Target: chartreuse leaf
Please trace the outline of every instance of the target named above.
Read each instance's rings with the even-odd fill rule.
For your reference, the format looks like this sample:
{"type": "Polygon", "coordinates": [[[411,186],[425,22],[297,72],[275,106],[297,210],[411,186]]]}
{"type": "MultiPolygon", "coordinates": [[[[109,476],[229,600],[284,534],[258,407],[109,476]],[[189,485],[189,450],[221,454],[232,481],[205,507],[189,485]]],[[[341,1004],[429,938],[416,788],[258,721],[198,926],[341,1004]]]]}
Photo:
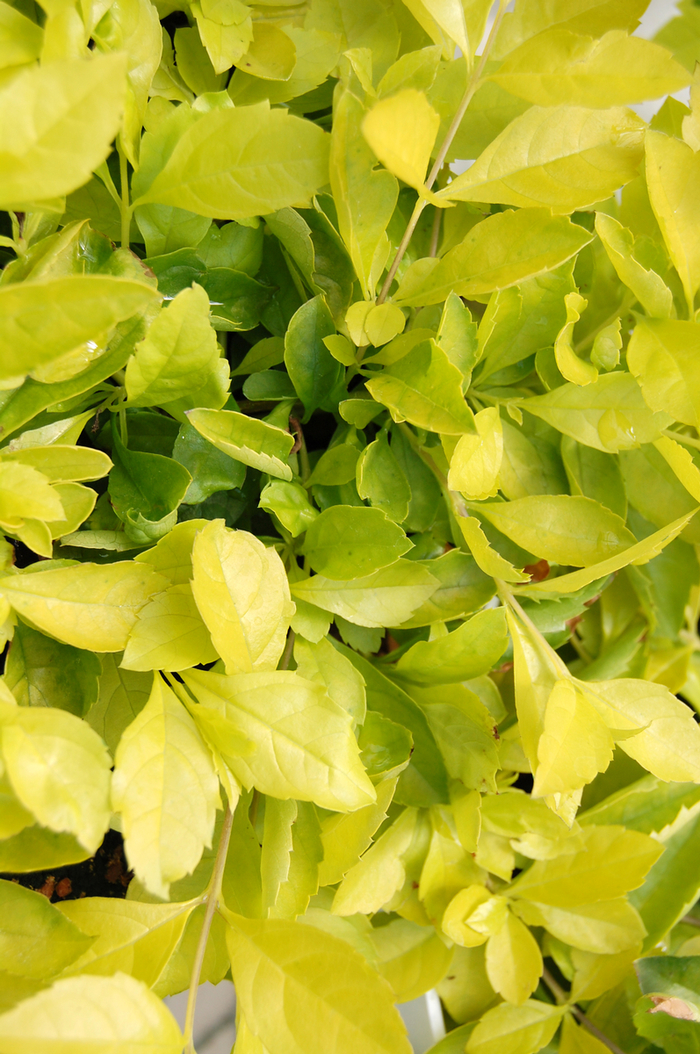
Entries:
{"type": "Polygon", "coordinates": [[[428,166],[440,123],[440,118],[423,93],[412,88],[407,88],[380,100],[371,109],[362,124],[362,131],[371,148],[384,166],[397,177],[422,193],[428,166]]]}
{"type": "Polygon", "coordinates": [[[504,534],[526,550],[551,562],[587,567],[596,564],[634,545],[636,540],[619,516],[592,499],[580,496],[558,495],[538,495],[521,498],[505,503],[487,503],[478,505],[478,512],[504,534]]]}
{"type": "Polygon", "coordinates": [[[307,802],[291,801],[280,802],[269,796],[266,800],[265,823],[261,861],[263,881],[263,907],[270,918],[294,919],[306,911],[310,898],[317,893],[319,885],[319,868],[324,852],[318,815],[313,805],[307,802]]]}
{"type": "Polygon", "coordinates": [[[41,50],[43,35],[40,27],[23,14],[8,4],[4,4],[0,10],[0,45],[2,58],[0,60],[3,68],[23,65],[38,59],[41,50]]]}
{"type": "Polygon", "coordinates": [[[387,171],[376,169],[376,158],[362,134],[361,127],[366,114],[365,106],[353,92],[346,88],[340,92],[335,102],[329,161],[329,174],[332,191],[338,214],[338,230],[348,250],[365,299],[372,298],[388,257],[390,246],[386,231],[396,205],[399,188],[397,178],[387,171]]]}
{"type": "Polygon", "coordinates": [[[293,596],[337,615],[356,625],[374,628],[384,627],[389,622],[399,625],[410,618],[414,613],[438,588],[438,580],[424,567],[414,561],[401,559],[367,576],[346,580],[335,580],[319,574],[293,584],[292,589],[293,596]]]}
{"type": "Polygon", "coordinates": [[[451,435],[459,435],[475,431],[474,416],[464,400],[461,389],[462,374],[433,339],[419,344],[401,359],[367,382],[367,388],[374,399],[388,407],[395,422],[407,421],[419,427],[451,435]]]}
{"type": "Polygon", "coordinates": [[[499,992],[508,1002],[516,1006],[524,1003],[538,985],[543,966],[541,953],[538,944],[528,928],[515,915],[507,911],[502,925],[488,940],[486,951],[486,969],[489,980],[495,991],[499,992]]]}
{"type": "Polygon", "coordinates": [[[377,801],[351,813],[335,813],[325,817],[321,823],[321,839],[323,847],[323,859],[319,866],[319,882],[321,886],[332,885],[341,880],[350,869],[356,865],[364,852],[371,844],[373,836],[386,817],[396,786],[396,779],[386,779],[376,786],[377,801]]]}
{"type": "Polygon", "coordinates": [[[479,500],[495,496],[498,489],[497,483],[503,454],[503,433],[499,413],[495,407],[489,407],[475,414],[476,435],[468,434],[461,436],[456,445],[450,461],[450,467],[448,475],[448,485],[450,489],[459,491],[466,497],[479,500]]]}
{"type": "Polygon", "coordinates": [[[140,610],[136,624],[129,637],[121,665],[126,670],[179,670],[214,661],[218,656],[209,632],[202,618],[189,584],[173,586],[158,594],[140,610]]]}
{"type": "Polygon", "coordinates": [[[533,107],[517,118],[499,135],[468,170],[454,179],[438,196],[453,201],[488,201],[521,206],[546,206],[558,215],[602,200],[635,177],[642,154],[644,123],[628,110],[615,107],[605,110],[591,110],[575,106],[549,107],[533,107]]]}
{"type": "Polygon", "coordinates": [[[69,968],[68,973],[110,975],[122,971],[153,987],[180,939],[193,907],[193,902],[168,904],[144,903],[116,898],[90,897],[61,903],[59,909],[64,918],[82,931],[93,935],[93,942],[69,968]]]}
{"type": "Polygon", "coordinates": [[[56,442],[51,445],[33,444],[27,447],[3,451],[0,458],[3,463],[19,463],[33,468],[47,477],[51,483],[63,483],[73,481],[95,480],[106,476],[112,466],[110,459],[106,454],[99,450],[56,442]]]}
{"type": "Polygon", "coordinates": [[[697,363],[698,338],[696,325],[690,322],[662,319],[644,319],[636,326],[629,345],[628,356],[629,368],[638,380],[647,403],[654,410],[669,413],[676,421],[695,426],[700,420],[700,401],[698,395],[699,378],[697,363]]]}
{"type": "Polygon", "coordinates": [[[583,830],[583,846],[581,850],[552,860],[537,861],[513,882],[509,891],[514,897],[562,908],[569,908],[614,899],[642,885],[645,875],[663,852],[662,846],[646,835],[617,826],[590,826],[583,830]]]}
{"type": "Polygon", "coordinates": [[[148,703],[122,735],[116,754],[112,790],[113,807],[121,816],[127,859],[139,879],[151,892],[167,900],[169,885],[195,869],[205,845],[210,846],[218,797],[218,783],[211,755],[189,714],[168,686],[156,674],[148,703]]]}
{"type": "Polygon", "coordinates": [[[362,768],[349,714],[329,698],[323,686],[286,671],[229,676],[193,670],[183,675],[183,679],[201,705],[191,707],[191,712],[206,739],[217,749],[238,779],[247,787],[255,785],[262,792],[284,800],[290,798],[314,802],[324,808],[343,812],[358,809],[376,799],[375,792],[362,768]]]}
{"type": "Polygon", "coordinates": [[[408,269],[396,294],[396,301],[406,305],[439,304],[452,292],[468,297],[508,288],[528,278],[554,270],[581,250],[591,239],[591,235],[567,217],[553,216],[547,208],[523,208],[516,211],[506,210],[488,217],[472,228],[463,240],[440,259],[427,258],[419,260],[408,269]]]}
{"type": "Polygon", "coordinates": [[[502,608],[480,612],[448,635],[429,642],[419,641],[403,654],[396,666],[396,675],[410,682],[424,685],[447,684],[470,680],[488,671],[496,664],[506,648],[507,638],[504,612],[502,608]]]}
{"type": "Polygon", "coordinates": [[[532,1054],[548,1044],[557,1030],[565,1012],[565,1007],[534,1000],[526,1000],[521,1006],[504,1003],[486,1012],[477,1024],[467,1042],[466,1050],[471,1054],[532,1054]]]}
{"type": "Polygon", "coordinates": [[[293,436],[276,426],[235,411],[196,409],[186,414],[190,424],[206,439],[216,447],[236,460],[281,479],[292,480],[292,472],[287,463],[287,459],[294,444],[293,436]]]}
{"type": "Polygon", "coordinates": [[[35,816],[39,823],[55,832],[67,832],[75,836],[82,846],[94,854],[100,844],[109,823],[110,758],[100,738],[84,721],[65,711],[40,707],[19,707],[3,715],[2,750],[7,775],[18,800],[35,816]]]}
{"type": "Polygon", "coordinates": [[[229,915],[227,939],[238,998],[248,1025],[268,1049],[285,1049],[290,1054],[328,1054],[329,1048],[338,1054],[408,1054],[410,1048],[403,1024],[394,1006],[390,986],[379,978],[363,958],[343,941],[313,927],[283,920],[255,920],[229,915]]]}
{"type": "Polygon", "coordinates": [[[555,106],[565,103],[596,108],[620,106],[677,91],[688,84],[688,74],[665,48],[616,29],[608,32],[598,41],[560,26],[556,26],[526,41],[508,55],[505,60],[489,78],[507,91],[540,106],[555,106]]]}
{"type": "Polygon", "coordinates": [[[187,128],[148,190],[139,198],[136,204],[155,203],[176,206],[201,215],[233,220],[269,213],[291,205],[305,204],[327,182],[329,139],[320,128],[280,109],[271,109],[266,101],[253,106],[211,110],[187,128]]]}
{"type": "Polygon", "coordinates": [[[180,1054],[184,1041],[176,1022],[161,1000],[142,983],[120,971],[111,977],[82,976],[60,980],[0,1016],[0,1050],[5,1054],[16,1054],[29,1049],[38,1054],[62,1054],[80,1049],[87,1054],[118,1054],[130,1050],[145,1054],[180,1054]]]}
{"type": "Polygon", "coordinates": [[[193,565],[192,591],[194,599],[216,649],[223,659],[228,673],[241,673],[274,669],[283,651],[289,622],[294,612],[284,567],[274,548],[267,548],[249,532],[228,530],[222,520],[212,520],[195,538],[192,557],[193,565]]]}
{"type": "MultiPolygon", "coordinates": [[[[697,510],[693,511],[655,532],[636,544],[622,550],[618,556],[611,557],[586,569],[536,583],[529,584],[526,589],[527,594],[544,596],[558,593],[562,595],[578,591],[591,583],[602,579],[623,567],[631,565],[644,565],[655,557],[682,532],[697,510]]],[[[521,586],[518,591],[523,591],[521,586]]]]}
{"type": "Polygon", "coordinates": [[[145,339],[136,346],[134,355],[127,364],[125,384],[130,406],[162,405],[182,398],[205,387],[212,373],[224,372],[224,385],[228,374],[225,361],[221,359],[215,333],[209,322],[209,299],[202,287],[195,284],[179,293],[171,304],[164,308],[152,323],[145,339]]]}
{"type": "Polygon", "coordinates": [[[40,894],[3,879],[0,883],[0,900],[3,910],[0,926],[0,945],[2,949],[3,969],[10,973],[40,980],[57,975],[87,951],[94,939],[66,918],[40,894]]]}
{"type": "Polygon", "coordinates": [[[682,282],[689,311],[692,318],[695,292],[700,284],[700,244],[696,232],[698,210],[696,189],[700,176],[697,157],[691,147],[673,137],[658,131],[648,131],[646,142],[646,168],[649,197],[671,259],[677,270],[682,282]]]}
{"type": "Polygon", "coordinates": [[[448,971],[453,955],[453,948],[447,948],[436,932],[407,919],[396,918],[387,925],[372,929],[371,940],[377,954],[377,969],[392,987],[397,1002],[405,1002],[418,997],[434,987],[448,971]]]}
{"type": "Polygon", "coordinates": [[[344,916],[352,916],[358,912],[371,913],[383,907],[403,885],[406,879],[404,859],[410,848],[416,831],[417,814],[415,809],[409,808],[402,812],[392,825],[381,834],[356,864],[346,873],[335,894],[332,907],[333,914],[344,916]]]}
{"type": "Polygon", "coordinates": [[[555,360],[561,374],[567,381],[582,386],[589,384],[597,380],[599,372],[593,364],[580,358],[573,349],[572,342],[574,326],[580,319],[581,313],[587,306],[587,301],[576,292],[572,292],[565,295],[566,321],[556,338],[554,344],[555,360]]]}
{"type": "Polygon", "coordinates": [[[474,517],[459,517],[457,522],[471,553],[482,572],[487,575],[511,583],[525,582],[529,580],[529,576],[516,568],[491,546],[478,520],[474,517]]]}
{"type": "Polygon", "coordinates": [[[111,143],[120,126],[126,88],[124,55],[112,55],[57,61],[23,71],[0,91],[0,122],[5,130],[3,167],[0,179],[0,204],[3,209],[18,207],[23,203],[59,197],[79,188],[108,155],[111,143]]]}
{"type": "Polygon", "coordinates": [[[294,656],[300,677],[325,685],[329,697],[348,712],[356,724],[363,725],[366,715],[366,696],[363,678],[347,657],[342,654],[326,638],[314,644],[298,637],[294,646],[294,656]]]}
{"type": "Polygon", "coordinates": [[[606,0],[556,0],[545,8],[539,6],[522,8],[506,15],[499,33],[494,52],[495,57],[501,58],[522,42],[554,26],[560,27],[576,33],[586,33],[599,37],[608,30],[619,29],[634,30],[645,10],[643,0],[623,0],[617,3],[606,0]]]}
{"type": "Polygon", "coordinates": [[[183,499],[184,504],[197,504],[207,499],[211,494],[240,487],[245,480],[246,468],[242,463],[234,460],[203,437],[190,423],[181,426],[173,448],[173,458],[185,467],[191,476],[192,480],[183,499]]]}
{"type": "Polygon", "coordinates": [[[86,719],[90,725],[102,738],[113,755],[122,733],[144,707],[149,697],[152,685],[152,678],[149,672],[136,672],[124,669],[118,663],[119,656],[109,655],[101,656],[101,670],[98,699],[88,712],[86,719]]]}
{"type": "Polygon", "coordinates": [[[393,563],[407,552],[411,545],[403,530],[389,519],[385,513],[378,509],[337,505],[324,510],[307,528],[303,551],[312,569],[329,578],[340,580],[369,575],[393,563]]]}
{"type": "Polygon", "coordinates": [[[93,274],[75,274],[32,282],[7,284],[0,289],[0,308],[4,321],[0,342],[1,378],[6,379],[16,377],[19,384],[26,373],[57,358],[90,340],[102,342],[116,324],[142,311],[157,300],[157,293],[149,284],[127,277],[93,274]]]}
{"type": "Polygon", "coordinates": [[[650,317],[665,318],[671,317],[673,313],[673,296],[671,291],[663,280],[654,270],[645,268],[637,259],[634,254],[636,246],[634,236],[628,228],[622,226],[615,218],[599,212],[595,222],[596,230],[621,281],[631,289],[650,317]]]}
{"type": "Polygon", "coordinates": [[[653,442],[672,419],[665,413],[655,414],[647,405],[635,377],[624,371],[600,376],[597,381],[582,388],[573,384],[562,385],[542,395],[534,396],[527,400],[527,412],[543,420],[565,435],[605,452],[616,452],[622,449],[634,449],[639,443],[653,442]]]}
{"type": "Polygon", "coordinates": [[[611,955],[630,949],[639,948],[645,933],[642,921],[637,911],[623,897],[594,903],[565,908],[524,900],[515,901],[512,908],[529,925],[543,927],[556,938],[576,948],[596,954],[611,955]]]}
{"type": "Polygon", "coordinates": [[[85,716],[97,698],[98,682],[101,672],[100,661],[94,653],[74,648],[37,632],[19,620],[5,666],[5,681],[19,703],[26,706],[49,706],[69,711],[79,717],[85,716]]]}
{"type": "Polygon", "coordinates": [[[533,795],[537,797],[573,791],[592,781],[598,773],[606,770],[613,756],[614,739],[611,732],[591,704],[570,679],[557,681],[547,701],[542,735],[538,744],[538,760],[533,795]]]}

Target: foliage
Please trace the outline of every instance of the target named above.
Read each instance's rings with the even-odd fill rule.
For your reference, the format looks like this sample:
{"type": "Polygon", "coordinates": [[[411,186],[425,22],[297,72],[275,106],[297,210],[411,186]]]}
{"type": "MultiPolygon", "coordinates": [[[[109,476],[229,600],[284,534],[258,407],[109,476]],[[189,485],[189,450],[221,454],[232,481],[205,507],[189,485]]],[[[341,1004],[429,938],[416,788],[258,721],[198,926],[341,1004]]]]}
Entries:
{"type": "Polygon", "coordinates": [[[454,1027],[434,1054],[584,1054],[700,1051],[700,893],[700,564],[700,335],[697,300],[700,283],[700,14],[691,0],[653,43],[632,35],[647,0],[516,0],[513,12],[500,0],[483,46],[491,0],[190,0],[0,0],[0,255],[0,634],[6,649],[0,704],[0,1054],[190,1051],[197,985],[231,975],[238,993],[237,1054],[408,1054],[409,1044],[395,1005],[437,987],[454,1027]],[[38,893],[33,874],[90,861],[110,828],[120,832],[132,877],[125,898],[38,893]],[[690,108],[669,97],[649,126],[627,107],[692,85],[690,108]],[[160,998],[190,988],[184,1036],[160,998]]]}

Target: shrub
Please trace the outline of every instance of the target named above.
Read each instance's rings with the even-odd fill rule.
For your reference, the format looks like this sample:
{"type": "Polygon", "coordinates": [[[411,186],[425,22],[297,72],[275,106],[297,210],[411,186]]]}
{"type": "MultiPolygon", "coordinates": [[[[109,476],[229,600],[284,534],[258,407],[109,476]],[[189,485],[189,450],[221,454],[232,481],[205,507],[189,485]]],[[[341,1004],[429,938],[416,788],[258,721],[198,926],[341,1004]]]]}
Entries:
{"type": "Polygon", "coordinates": [[[1,1054],[189,1050],[198,984],[233,976],[239,1003],[237,1054],[405,1054],[410,1049],[395,1005],[438,986],[452,1029],[435,1053],[512,1054],[698,1050],[700,915],[688,915],[700,893],[699,607],[700,353],[695,304],[700,280],[700,84],[689,71],[700,51],[700,22],[691,0],[655,43],[631,36],[647,0],[519,0],[510,14],[501,0],[480,53],[491,0],[315,0],[269,4],[124,0],[66,5],[0,2],[2,275],[0,283],[0,621],[6,659],[0,686],[1,1054]],[[692,85],[692,110],[670,96],[649,126],[627,106],[692,85]],[[190,988],[184,1039],[160,997],[190,988]],[[477,160],[457,176],[449,166],[459,157],[477,160]]]}

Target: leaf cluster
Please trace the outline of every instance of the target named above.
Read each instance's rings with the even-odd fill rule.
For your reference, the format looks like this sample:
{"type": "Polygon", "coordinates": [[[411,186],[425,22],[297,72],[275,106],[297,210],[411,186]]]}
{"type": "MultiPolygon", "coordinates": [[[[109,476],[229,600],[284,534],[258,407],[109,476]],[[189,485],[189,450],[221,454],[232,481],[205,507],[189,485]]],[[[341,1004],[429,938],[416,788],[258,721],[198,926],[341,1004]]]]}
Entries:
{"type": "Polygon", "coordinates": [[[408,1054],[410,1046],[396,1006],[437,987],[451,1027],[432,1054],[648,1054],[700,1052],[700,728],[700,314],[700,15],[690,0],[652,43],[633,35],[647,0],[515,0],[395,0],[80,0],[0,0],[0,642],[0,1054],[191,1053],[197,986],[231,976],[239,1002],[235,1054],[408,1054]],[[42,896],[31,875],[91,860],[110,828],[120,832],[131,877],[125,898],[42,896]],[[190,989],[184,1035],[161,997],[190,989]],[[628,107],[668,95],[649,126],[628,107]],[[689,108],[671,96],[690,86],[689,108]]]}

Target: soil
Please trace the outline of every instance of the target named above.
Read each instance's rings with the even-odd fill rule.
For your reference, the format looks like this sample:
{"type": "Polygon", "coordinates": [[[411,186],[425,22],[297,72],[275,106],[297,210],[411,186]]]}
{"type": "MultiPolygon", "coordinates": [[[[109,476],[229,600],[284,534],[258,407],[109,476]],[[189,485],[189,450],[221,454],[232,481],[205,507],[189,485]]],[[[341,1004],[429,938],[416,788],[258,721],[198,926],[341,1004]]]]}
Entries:
{"type": "Polygon", "coordinates": [[[0,878],[12,881],[44,895],[52,902],[90,897],[124,898],[133,874],[127,868],[124,855],[122,834],[110,829],[95,856],[79,863],[42,871],[22,873],[0,873],[0,878]]]}

